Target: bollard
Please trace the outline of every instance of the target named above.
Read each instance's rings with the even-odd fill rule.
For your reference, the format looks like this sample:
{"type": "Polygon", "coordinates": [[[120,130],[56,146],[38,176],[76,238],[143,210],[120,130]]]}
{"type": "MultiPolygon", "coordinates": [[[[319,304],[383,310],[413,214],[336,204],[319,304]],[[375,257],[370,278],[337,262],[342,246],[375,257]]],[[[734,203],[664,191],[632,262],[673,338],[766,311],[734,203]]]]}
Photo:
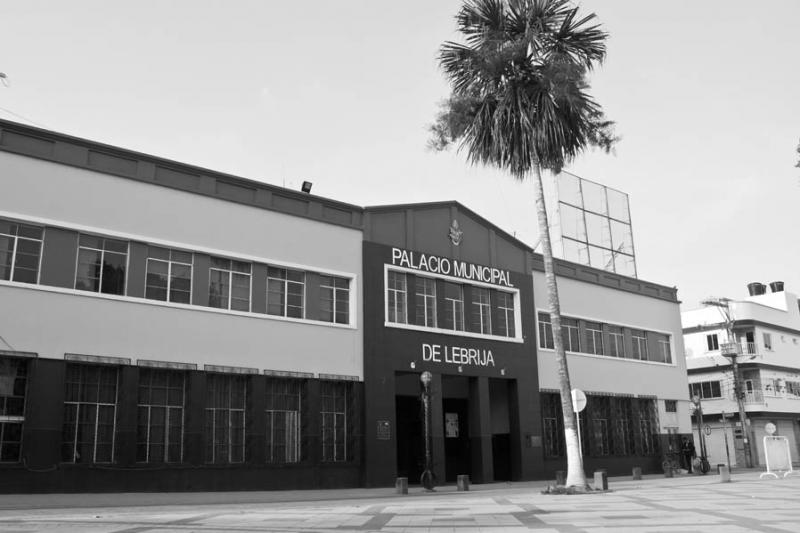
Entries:
{"type": "Polygon", "coordinates": [[[718,465],[717,463],[718,474],[721,475],[722,471],[721,472],[722,467],[727,466],[723,463],[719,463],[718,465]]]}
{"type": "Polygon", "coordinates": [[[457,491],[469,491],[469,475],[457,475],[457,491]]]}
{"type": "Polygon", "coordinates": [[[397,477],[395,487],[397,494],[408,494],[408,477],[397,477]]]}
{"type": "Polygon", "coordinates": [[[720,482],[723,483],[730,482],[731,480],[730,472],[727,466],[728,465],[718,465],[720,477],[720,482]]]}
{"type": "Polygon", "coordinates": [[[673,470],[671,466],[665,466],[664,469],[664,475],[666,478],[670,478],[674,477],[673,470]]]}
{"type": "Polygon", "coordinates": [[[600,469],[594,472],[594,486],[595,490],[608,490],[608,486],[607,471],[604,469],[600,469]]]}
{"type": "Polygon", "coordinates": [[[566,472],[562,470],[558,470],[557,472],[556,470],[556,485],[559,486],[565,486],[566,484],[566,472]]]}
{"type": "Polygon", "coordinates": [[[633,481],[634,480],[641,480],[642,478],[642,471],[641,467],[633,467],[632,472],[633,481]]]}

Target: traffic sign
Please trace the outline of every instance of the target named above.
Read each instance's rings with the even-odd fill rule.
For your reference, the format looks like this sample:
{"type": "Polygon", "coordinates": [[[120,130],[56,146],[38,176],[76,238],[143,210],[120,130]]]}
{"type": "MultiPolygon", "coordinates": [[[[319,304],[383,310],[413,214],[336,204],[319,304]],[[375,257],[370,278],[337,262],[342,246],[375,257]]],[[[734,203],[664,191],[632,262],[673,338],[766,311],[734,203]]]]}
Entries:
{"type": "Polygon", "coordinates": [[[571,392],[573,408],[574,412],[581,412],[586,406],[587,400],[585,395],[583,391],[579,389],[572,389],[571,392]]]}
{"type": "Polygon", "coordinates": [[[704,431],[707,436],[711,434],[711,429],[710,425],[707,425],[707,423],[704,427],[704,431]]]}

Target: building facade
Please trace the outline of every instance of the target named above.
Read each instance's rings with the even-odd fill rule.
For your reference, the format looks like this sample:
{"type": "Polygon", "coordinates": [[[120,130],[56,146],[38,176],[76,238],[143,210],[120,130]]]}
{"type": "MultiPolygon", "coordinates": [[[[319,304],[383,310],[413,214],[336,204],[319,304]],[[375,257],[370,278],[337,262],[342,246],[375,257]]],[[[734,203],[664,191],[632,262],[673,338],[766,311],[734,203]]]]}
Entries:
{"type": "MultiPolygon", "coordinates": [[[[0,120],[0,492],[276,489],[391,485],[399,475],[417,481],[424,464],[420,374],[430,371],[433,468],[440,484],[466,473],[475,481],[545,479],[564,466],[563,434],[546,309],[541,257],[525,245],[457,202],[364,208],[44,130],[0,120]]],[[[676,290],[565,261],[557,261],[573,385],[586,391],[590,402],[581,417],[587,469],[603,467],[620,474],[637,465],[655,471],[671,438],[689,431],[685,374],[676,290]]]]}
{"type": "Polygon", "coordinates": [[[729,455],[732,465],[746,465],[744,439],[750,440],[754,464],[765,464],[763,438],[767,435],[766,424],[773,423],[776,429],[774,435],[787,437],[791,455],[795,462],[800,455],[800,322],[800,312],[797,295],[784,290],[783,282],[773,282],[768,290],[761,282],[748,285],[750,295],[744,299],[727,301],[732,337],[728,334],[728,323],[722,308],[713,306],[687,311],[682,314],[690,394],[700,398],[704,417],[703,426],[710,463],[726,463],[729,455]],[[740,421],[731,356],[736,356],[740,372],[740,393],[747,419],[744,432],[740,421]]]}

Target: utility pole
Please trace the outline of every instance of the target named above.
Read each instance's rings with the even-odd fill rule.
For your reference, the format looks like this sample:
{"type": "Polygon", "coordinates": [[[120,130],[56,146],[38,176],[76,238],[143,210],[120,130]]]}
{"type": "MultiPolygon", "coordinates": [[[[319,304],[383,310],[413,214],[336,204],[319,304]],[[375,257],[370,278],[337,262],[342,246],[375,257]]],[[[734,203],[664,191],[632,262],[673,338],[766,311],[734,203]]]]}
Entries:
{"type": "Polygon", "coordinates": [[[724,318],[728,341],[729,342],[720,344],[720,350],[722,355],[731,360],[734,380],[734,393],[738,408],[740,421],[742,428],[743,443],[746,467],[750,469],[753,465],[751,446],[744,402],[744,390],[738,364],[738,356],[741,351],[741,346],[735,340],[733,334],[733,328],[734,320],[731,311],[729,298],[711,298],[701,302],[704,305],[717,307],[720,311],[724,318]]]}

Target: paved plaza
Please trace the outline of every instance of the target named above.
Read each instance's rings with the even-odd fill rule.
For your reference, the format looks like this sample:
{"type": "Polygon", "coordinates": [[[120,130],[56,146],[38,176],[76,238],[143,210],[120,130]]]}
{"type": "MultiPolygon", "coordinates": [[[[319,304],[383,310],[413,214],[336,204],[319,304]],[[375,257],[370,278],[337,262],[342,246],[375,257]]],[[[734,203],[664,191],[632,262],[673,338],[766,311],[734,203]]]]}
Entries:
{"type": "Polygon", "coordinates": [[[671,479],[652,477],[640,481],[618,478],[610,479],[609,492],[567,496],[541,494],[544,483],[525,483],[478,485],[468,492],[457,492],[451,487],[444,487],[431,494],[412,487],[408,495],[396,495],[392,489],[356,489],[333,491],[161,494],[22,495],[0,495],[0,533],[63,532],[107,533],[230,532],[294,532],[298,533],[357,532],[413,533],[542,532],[739,532],[750,531],[777,532],[800,532],[800,475],[783,479],[760,479],[757,472],[734,473],[732,483],[719,484],[719,476],[682,476],[671,479]]]}

